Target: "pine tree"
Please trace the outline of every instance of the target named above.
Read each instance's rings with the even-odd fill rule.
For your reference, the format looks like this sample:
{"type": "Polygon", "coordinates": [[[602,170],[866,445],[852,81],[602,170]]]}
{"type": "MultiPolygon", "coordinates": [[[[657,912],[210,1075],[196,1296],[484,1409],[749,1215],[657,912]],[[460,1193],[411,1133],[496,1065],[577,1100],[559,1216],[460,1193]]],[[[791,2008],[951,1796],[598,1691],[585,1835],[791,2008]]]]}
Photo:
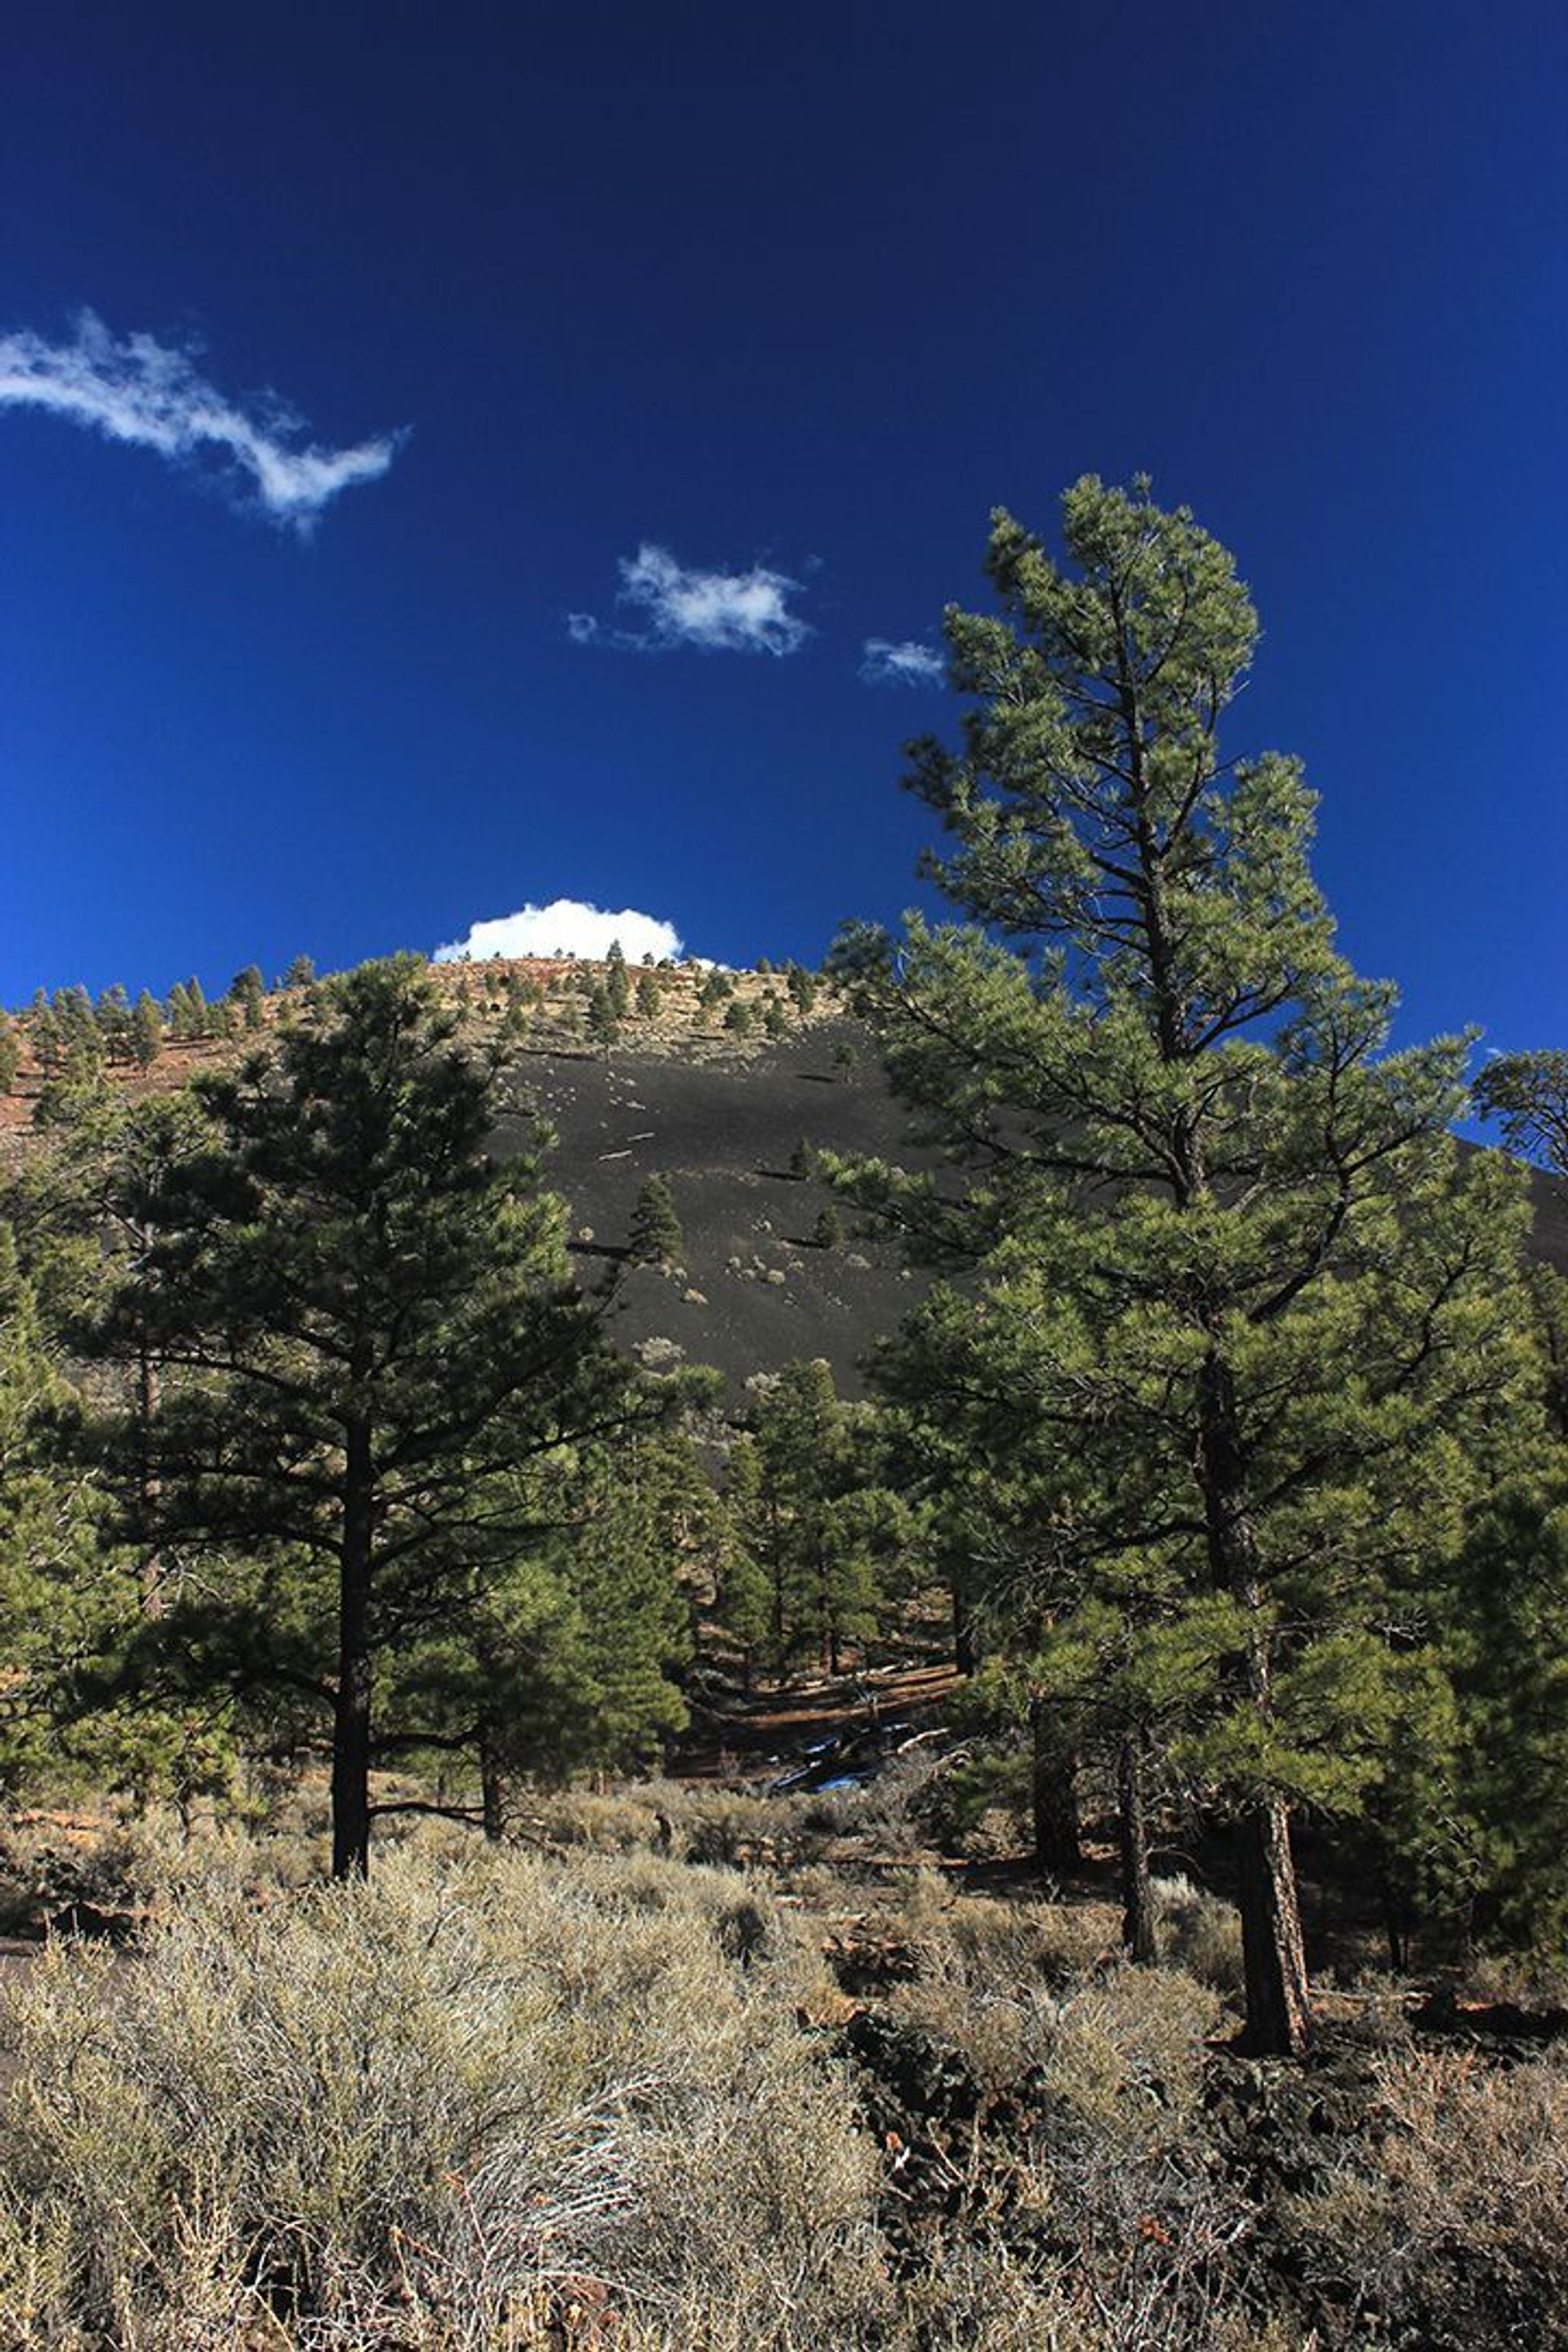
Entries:
{"type": "Polygon", "coordinates": [[[295,956],[281,977],[279,984],[283,991],[304,990],[315,985],[318,973],[313,961],[308,954],[300,953],[295,956]]]}
{"type": "Polygon", "coordinates": [[[111,1064],[120,1064],[131,1059],[131,1009],[124,986],[117,982],[102,991],[93,1010],[105,1057],[111,1064]]]}
{"type": "MultiPolygon", "coordinates": [[[[228,1591],[201,1616],[195,1601],[171,1612],[164,1636],[241,1685],[274,1684],[321,1708],[331,1721],[334,1874],[365,1869],[372,1819],[369,1774],[381,1757],[407,1752],[420,1727],[383,1719],[388,1662],[416,1634],[505,1573],[531,1528],[528,1472],[587,1431],[602,1433],[667,1408],[632,1390],[566,1275],[562,1205],[539,1189],[532,1160],[495,1165],[487,1149],[496,1118],[492,1076],[456,1044],[454,1020],[411,960],[366,966],[325,988],[316,1019],[285,1033],[235,1076],[205,1074],[196,1087],[213,1139],[177,1166],[145,1206],[152,1236],[88,1335],[99,1356],[129,1364],[147,1349],[161,1379],[151,1482],[161,1535],[191,1558],[206,1551],[230,1563],[228,1591]]],[[[121,1416],[122,1486],[135,1493],[134,1444],[121,1416]]]]}
{"type": "Polygon", "coordinates": [[[732,1444],[726,1463],[722,1500],[724,1514],[715,1603],[718,1622],[741,1651],[749,1688],[756,1662],[768,1654],[774,1622],[773,1583],[761,1549],[768,1524],[763,1503],[762,1465],[755,1437],[744,1432],[732,1444]]]}
{"type": "Polygon", "coordinates": [[[929,1254],[979,1269],[967,1295],[940,1286],[887,1367],[909,1410],[1011,1479],[1017,1510],[998,1510],[995,1578],[1026,1620],[1059,1623],[1110,1607],[1136,1685],[1155,1643],[1202,1658],[1201,1620],[1228,1612],[1233,1636],[1181,1695],[1180,1761],[1192,1784],[1235,1818],[1250,2040],[1260,2049],[1300,2049],[1311,2024],[1289,1823],[1299,1803],[1352,1811],[1373,1780],[1398,1682],[1384,1628],[1456,1528],[1472,1475],[1462,1449],[1520,1380],[1519,1199],[1506,1167],[1458,1160],[1447,1128],[1463,1105],[1464,1040],[1387,1054],[1393,991],[1359,981],[1340,960],[1307,863],[1313,803],[1290,760],[1221,761],[1217,726],[1249,667],[1257,621],[1228,556],[1189,516],[1085,479],[1064,500],[1065,568],[1005,514],[994,519],[988,567],[1001,612],[947,616],[955,688],[973,698],[957,752],[930,740],[912,746],[911,788],[940,814],[954,846],[927,866],[972,928],[909,926],[901,945],[862,929],[841,950],[900,1091],[948,1143],[943,1185],[865,1167],[853,1187],[929,1254]]]}
{"type": "Polygon", "coordinates": [[[612,941],[606,956],[604,986],[612,1011],[617,1023],[624,1021],[628,1012],[631,1000],[631,988],[626,959],[618,940],[612,941]]]}
{"type": "Polygon", "coordinates": [[[163,1049],[163,1017],[156,1001],[148,991],[142,990],[132,1011],[131,1027],[131,1055],[140,1068],[146,1069],[157,1059],[163,1049]]]}
{"type": "Polygon", "coordinates": [[[817,992],[817,983],[812,974],[798,963],[791,960],[786,968],[786,984],[791,1000],[798,1014],[804,1018],[813,1011],[817,992]]]}
{"type": "Polygon", "coordinates": [[[1482,1069],[1474,1087],[1475,1108],[1481,1116],[1498,1120],[1510,1149],[1561,1176],[1568,1174],[1568,1049],[1542,1049],[1492,1057],[1482,1069]]]}
{"type": "Polygon", "coordinates": [[[690,1654],[691,1622],[675,1573],[679,1544],[668,1501],[689,1447],[679,1434],[631,1435],[614,1446],[585,1444],[538,1464],[527,1479],[534,1537],[480,1586],[456,1595],[448,1611],[388,1663],[388,1717],[418,1723],[445,1756],[469,1755],[479,1783],[479,1818],[491,1838],[504,1833],[510,1789],[525,1776],[559,1783],[584,1768],[632,1771],[654,1763],[665,1735],[684,1727],[687,1710],[675,1675],[690,1654]]]}
{"type": "Polygon", "coordinates": [[[640,974],[637,982],[635,995],[636,1011],[640,1017],[651,1020],[658,1017],[661,1004],[661,992],[658,983],[652,971],[644,970],[640,974]]]}
{"type": "Polygon", "coordinates": [[[9,1096],[16,1090],[20,1066],[20,1046],[16,1024],[6,1013],[0,1011],[0,1095],[9,1096]]]}
{"type": "Polygon", "coordinates": [[[265,1013],[265,992],[263,977],[258,966],[252,962],[234,976],[227,992],[229,1001],[237,1007],[245,1030],[257,1031],[263,1027],[265,1013]]]}
{"type": "MultiPolygon", "coordinates": [[[[758,1572],[768,1589],[765,1653],[779,1670],[811,1650],[834,1674],[841,1670],[845,1647],[874,1639],[881,1621],[883,1574],[905,1531],[904,1513],[883,1484],[868,1423],[838,1400],[828,1363],[816,1360],[786,1366],[760,1398],[752,1413],[751,1454],[737,1447],[731,1463],[730,1491],[738,1513],[739,1559],[748,1570],[738,1589],[749,1594],[746,1610],[754,1612],[758,1572]]],[[[754,1620],[747,1618],[749,1638],[755,1640],[754,1620]]]]}
{"type": "Polygon", "coordinates": [[[136,1559],[110,1542],[104,1497],[66,1444],[79,1409],[63,1377],[8,1228],[0,1223],[0,1621],[5,1627],[5,1674],[0,1681],[0,1789],[53,1799],[79,1790],[124,1790],[141,1803],[169,1795],[182,1802],[227,1785],[233,1758],[224,1732],[150,1703],[132,1690],[127,1667],[143,1623],[136,1559]]]}
{"type": "Polygon", "coordinates": [[[0,1786],[14,1793],[39,1776],[57,1751],[64,1695],[83,1639],[84,1602],[98,1540],[89,1493],[78,1479],[56,1475],[49,1426],[67,1401],[64,1386],[44,1347],[31,1291],[22,1276],[11,1228],[0,1223],[0,1620],[5,1627],[5,1674],[0,1686],[0,1786]]]}
{"type": "Polygon", "coordinates": [[[670,1188],[666,1179],[656,1173],[646,1179],[639,1189],[633,1209],[628,1237],[628,1255],[635,1264],[679,1265],[684,1254],[684,1237],[670,1188]]]}
{"type": "Polygon", "coordinates": [[[58,1073],[73,1085],[89,1082],[102,1071],[106,1056],[105,1040],[87,990],[79,984],[57,990],[52,1003],[62,1052],[58,1073]]]}
{"type": "Polygon", "coordinates": [[[607,1055],[620,1035],[620,1020],[608,991],[603,983],[595,979],[588,989],[585,1026],[587,1035],[591,1042],[602,1047],[607,1055]]]}
{"type": "Polygon", "coordinates": [[[826,1204],[819,1213],[814,1225],[811,1238],[813,1245],[818,1249],[832,1250],[841,1246],[845,1237],[842,1219],[832,1204],[826,1204]]]}

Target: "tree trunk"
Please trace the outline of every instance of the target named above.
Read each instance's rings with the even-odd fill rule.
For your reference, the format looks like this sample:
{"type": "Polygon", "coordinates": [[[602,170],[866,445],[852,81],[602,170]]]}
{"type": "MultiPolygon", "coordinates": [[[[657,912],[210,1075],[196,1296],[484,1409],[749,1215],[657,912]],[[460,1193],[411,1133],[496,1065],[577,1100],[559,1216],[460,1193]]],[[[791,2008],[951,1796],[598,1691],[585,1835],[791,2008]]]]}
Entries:
{"type": "Polygon", "coordinates": [[[1129,1729],[1121,1741],[1119,1757],[1120,1836],[1123,1897],[1123,1938],[1130,1958],[1139,1965],[1152,1965],[1158,1958],[1149,1854],[1144,1771],[1146,1739],[1141,1728],[1129,1729]]]}
{"type": "Polygon", "coordinates": [[[1081,1865],[1080,1825],[1076,1785],[1079,1762],[1077,1750],[1052,1740],[1045,1704],[1037,1697],[1029,1706],[1032,1738],[1032,1799],[1036,1861],[1042,1872],[1057,1875],[1075,1873],[1081,1865]]]}
{"type": "Polygon", "coordinates": [[[481,1816],[484,1837],[490,1843],[499,1843],[503,1841],[505,1822],[504,1788],[492,1726],[486,1722],[480,1726],[478,1742],[481,1792],[481,1816]]]}
{"type": "Polygon", "coordinates": [[[1289,1843],[1289,1811],[1283,1800],[1277,1797],[1243,1819],[1237,1825],[1238,1901],[1242,1918],[1247,2017],[1244,2045],[1258,2054],[1300,2055],[1311,2044],[1313,2024],[1294,1868],[1289,1843]]]}
{"type": "Polygon", "coordinates": [[[153,1433],[159,1408],[158,1371],[144,1328],[139,1334],[136,1377],[137,1498],[139,1561],[138,1568],[142,1614],[147,1618],[159,1619],[163,1613],[161,1557],[157,1540],[158,1485],[153,1466],[153,1433]]]}
{"type": "MultiPolygon", "coordinates": [[[[1245,2045],[1259,2054],[1300,2055],[1313,2038],[1309,1984],[1289,1832],[1289,1808],[1282,1795],[1270,1794],[1242,1818],[1237,1826],[1238,1902],[1242,1916],[1246,2000],[1245,2045]]],[[[1247,1465],[1229,1369],[1216,1345],[1205,1364],[1199,1385],[1200,1476],[1205,1498],[1210,1566],[1215,1588],[1229,1592],[1245,1612],[1247,1630],[1240,1691],[1261,1725],[1272,1721],[1272,1666],[1259,1557],[1247,1501],[1247,1465]]]]}
{"type": "Polygon", "coordinates": [[[966,1675],[973,1675],[979,1661],[973,1628],[973,1611],[963,1568],[955,1564],[951,1572],[952,1619],[954,1661],[958,1673],[966,1675]]]}
{"type": "Polygon", "coordinates": [[[350,1426],[346,1438],[340,1564],[338,1682],[334,1715],[331,1779],[333,1878],[365,1876],[369,1864],[372,1665],[369,1623],[372,1575],[372,1476],[369,1431],[362,1422],[350,1426]]]}
{"type": "Polygon", "coordinates": [[[1396,1976],[1406,1973],[1409,1964],[1410,1936],[1407,1912],[1403,1901],[1391,1887],[1385,1886],[1384,1896],[1384,1918],[1391,1969],[1396,1976]]]}

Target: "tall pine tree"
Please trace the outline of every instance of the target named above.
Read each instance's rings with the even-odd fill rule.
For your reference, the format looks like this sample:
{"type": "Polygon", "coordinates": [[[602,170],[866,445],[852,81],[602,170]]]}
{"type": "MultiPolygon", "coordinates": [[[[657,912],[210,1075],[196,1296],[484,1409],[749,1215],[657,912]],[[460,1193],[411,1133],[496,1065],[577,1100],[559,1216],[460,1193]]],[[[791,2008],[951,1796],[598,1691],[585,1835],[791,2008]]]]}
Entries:
{"type": "Polygon", "coordinates": [[[1341,960],[1307,861],[1314,803],[1292,760],[1222,758],[1218,726],[1249,669],[1258,624],[1228,554],[1185,513],[1085,478],[1064,499],[1065,566],[1006,514],[994,518],[987,567],[1000,612],[947,614],[952,687],[970,698],[960,749],[915,744],[910,787],[941,816],[953,846],[927,867],[970,925],[851,933],[840,956],[878,1029],[895,1085],[948,1154],[940,1181],[862,1167],[853,1188],[931,1255],[979,1269],[977,1286],[938,1293],[904,1338],[900,1384],[984,1461],[1031,1464],[998,1545],[1012,1591],[1047,1612],[1116,1611],[1124,1690],[1139,1693],[1138,1649],[1220,1612],[1230,1622],[1184,1754],[1189,1773],[1234,1818],[1250,2041],[1259,2049],[1296,2051],[1310,2037],[1309,1985],[1289,1825],[1298,1804],[1352,1807],[1366,1780],[1393,1667],[1386,1633],[1432,1543],[1451,1538],[1468,1478],[1462,1442],[1518,1374],[1518,1185],[1499,1163],[1459,1164],[1447,1129],[1463,1106],[1464,1040],[1388,1053],[1394,992],[1359,980],[1341,960]]]}
{"type": "Polygon", "coordinates": [[[389,1659],[508,1568],[532,1527],[526,1470],[575,1442],[644,1420],[663,1408],[634,1391],[567,1275],[561,1203],[540,1189],[531,1159],[497,1164],[488,1151],[496,1117],[489,1072],[456,1043],[453,1020],[414,961],[402,958],[324,984],[312,1021],[288,1031],[235,1076],[207,1075],[197,1085],[212,1134],[144,1203],[151,1232],[90,1333],[98,1352],[132,1366],[149,1358],[159,1381],[150,1465],[137,1460],[144,1435],[127,1420],[122,1459],[128,1494],[156,1506],[159,1539],[171,1550],[253,1564],[226,1622],[201,1629],[172,1611],[166,1640],[187,1637],[238,1682],[276,1680],[323,1711],[331,1726],[334,1874],[359,1874],[368,1861],[374,1767],[408,1744],[405,1726],[384,1734],[379,1710],[389,1659]]]}

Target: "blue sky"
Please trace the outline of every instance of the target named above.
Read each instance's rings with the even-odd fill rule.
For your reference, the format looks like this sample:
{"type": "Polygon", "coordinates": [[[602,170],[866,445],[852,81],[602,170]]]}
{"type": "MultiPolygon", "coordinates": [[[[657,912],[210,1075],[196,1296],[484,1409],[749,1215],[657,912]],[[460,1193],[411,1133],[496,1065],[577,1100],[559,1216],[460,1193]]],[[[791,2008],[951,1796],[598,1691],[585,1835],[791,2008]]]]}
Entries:
{"type": "Polygon", "coordinates": [[[1048,531],[1068,480],[1145,470],[1236,550],[1267,632],[1228,748],[1298,751],[1323,797],[1320,872],[1356,962],[1403,985],[1410,1036],[1478,1021],[1503,1048],[1568,1038],[1564,765],[1568,20],[1558,5],[1068,9],[1047,5],[713,6],[352,5],[243,12],[148,4],[14,11],[0,163],[0,998],[70,980],[155,986],[311,952],[323,966],[463,937],[472,924],[562,897],[648,912],[705,955],[818,958],[846,916],[897,917],[926,820],[897,790],[902,738],[952,718],[910,648],[936,648],[944,602],[974,602],[993,503],[1048,531]]]}

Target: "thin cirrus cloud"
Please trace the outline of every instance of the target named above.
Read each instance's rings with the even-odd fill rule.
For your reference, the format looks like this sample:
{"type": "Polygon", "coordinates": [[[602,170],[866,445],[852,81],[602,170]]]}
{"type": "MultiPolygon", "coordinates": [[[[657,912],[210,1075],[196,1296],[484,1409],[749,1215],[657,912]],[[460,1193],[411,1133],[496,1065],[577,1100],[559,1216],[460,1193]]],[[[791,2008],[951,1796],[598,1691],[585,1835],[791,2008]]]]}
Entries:
{"type": "Polygon", "coordinates": [[[944,675],[944,660],[938,652],[917,641],[892,641],[871,637],[864,642],[859,675],[864,682],[874,685],[923,686],[941,683],[944,675]]]}
{"type": "Polygon", "coordinates": [[[679,957],[683,943],[673,924],[628,908],[615,912],[575,899],[559,898],[542,906],[531,902],[512,914],[472,923],[465,938],[436,948],[434,961],[445,963],[493,959],[567,956],[601,961],[616,941],[629,962],[679,957]]]}
{"type": "Polygon", "coordinates": [[[567,631],[576,644],[601,642],[629,649],[657,651],[681,648],[789,656],[798,651],[811,634],[810,626],[791,607],[790,600],[802,592],[799,582],[760,564],[742,572],[684,567],[667,548],[645,541],[633,557],[620,559],[618,603],[641,614],[640,624],[632,627],[606,626],[592,614],[575,612],[567,616],[567,631]]]}
{"type": "Polygon", "coordinates": [[[0,336],[0,407],[32,407],[68,418],[114,441],[151,449],[172,463],[207,471],[216,458],[216,476],[240,506],[258,509],[271,520],[307,537],[328,504],[345,489],[385,475],[405,435],[386,433],[347,448],[329,449],[303,440],[304,422],[272,396],[245,406],[223,394],[198,372],[189,350],[169,346],[142,332],[118,340],[91,310],[82,311],[73,342],[52,344],[28,330],[0,336]]]}

